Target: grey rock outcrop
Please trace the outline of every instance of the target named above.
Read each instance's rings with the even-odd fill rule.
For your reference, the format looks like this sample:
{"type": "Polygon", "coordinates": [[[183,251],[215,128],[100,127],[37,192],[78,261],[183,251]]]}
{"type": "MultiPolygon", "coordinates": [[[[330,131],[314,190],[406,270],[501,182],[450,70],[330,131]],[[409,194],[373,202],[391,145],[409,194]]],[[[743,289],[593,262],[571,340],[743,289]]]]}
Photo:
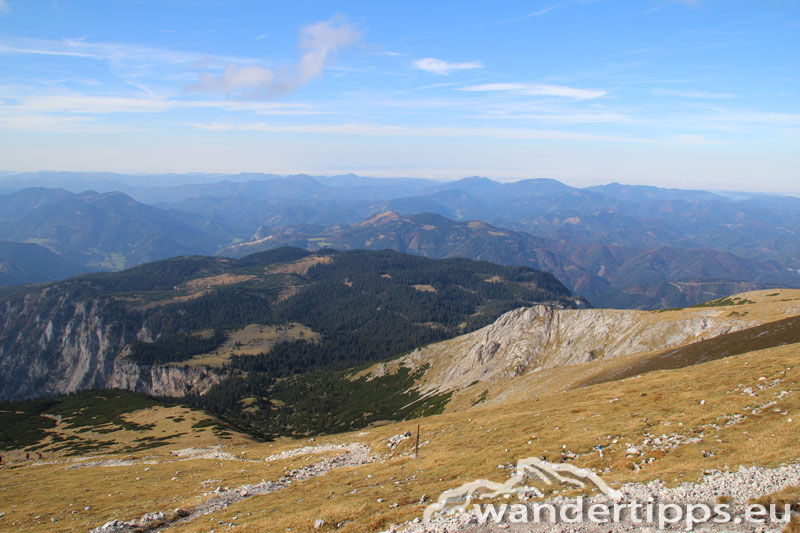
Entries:
{"type": "Polygon", "coordinates": [[[644,311],[607,309],[559,309],[545,304],[513,310],[503,315],[490,325],[466,335],[419,349],[400,360],[399,365],[414,368],[429,364],[422,390],[447,390],[465,386],[475,381],[491,381],[518,376],[526,372],[578,364],[594,360],[675,347],[684,343],[712,337],[750,327],[758,322],[724,315],[715,309],[700,309],[677,313],[656,313],[644,311]]]}
{"type": "Polygon", "coordinates": [[[115,301],[98,297],[75,298],[70,285],[44,288],[4,299],[0,305],[0,400],[20,399],[72,392],[90,388],[123,388],[158,396],[180,396],[190,391],[203,393],[220,380],[220,375],[203,368],[168,366],[140,366],[125,358],[128,344],[134,340],[151,340],[152,334],[138,321],[116,322],[115,301]]]}
{"type": "Polygon", "coordinates": [[[123,359],[115,362],[114,371],[106,383],[106,387],[131,390],[160,397],[180,397],[190,393],[203,394],[222,380],[221,376],[213,371],[203,367],[176,366],[166,365],[142,366],[123,359]]]}

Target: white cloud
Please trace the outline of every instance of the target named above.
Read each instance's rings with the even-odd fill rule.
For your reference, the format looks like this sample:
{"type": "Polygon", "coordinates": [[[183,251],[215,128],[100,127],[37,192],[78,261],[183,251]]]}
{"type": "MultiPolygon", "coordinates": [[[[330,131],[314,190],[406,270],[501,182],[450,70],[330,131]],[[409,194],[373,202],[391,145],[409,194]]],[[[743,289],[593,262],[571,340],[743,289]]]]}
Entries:
{"type": "Polygon", "coordinates": [[[413,66],[418,69],[441,75],[448,75],[455,70],[476,69],[483,68],[483,64],[477,61],[463,62],[448,62],[443,60],[432,58],[425,58],[413,62],[413,66]]]}
{"type": "Polygon", "coordinates": [[[710,117],[732,122],[770,125],[773,124],[800,124],[800,113],[759,112],[740,112],[733,111],[714,116],[710,117]]]}
{"type": "Polygon", "coordinates": [[[529,13],[519,18],[524,19],[531,18],[540,16],[560,8],[563,7],[563,4],[557,4],[529,13]]]}
{"type": "Polygon", "coordinates": [[[556,96],[582,100],[598,98],[607,94],[606,90],[576,88],[565,86],[546,84],[524,83],[493,83],[465,87],[459,90],[465,91],[486,92],[509,92],[526,95],[537,96],[556,96]]]}
{"type": "Polygon", "coordinates": [[[694,7],[699,6],[699,0],[658,0],[661,4],[648,9],[643,13],[647,14],[654,13],[673,6],[680,5],[690,7],[694,7]]]}
{"type": "Polygon", "coordinates": [[[435,127],[417,127],[383,124],[363,124],[353,123],[333,125],[281,125],[265,123],[239,124],[214,122],[212,123],[193,123],[188,125],[202,130],[219,132],[236,131],[250,131],[274,133],[305,133],[339,135],[380,136],[433,137],[448,137],[452,138],[477,137],[518,140],[556,140],[649,143],[706,144],[716,142],[696,135],[677,136],[664,139],[638,138],[634,137],[590,134],[570,131],[517,128],[435,127]]]}
{"type": "Polygon", "coordinates": [[[35,131],[58,132],[72,132],[79,131],[92,124],[87,118],[73,116],[69,117],[48,115],[5,115],[0,112],[0,127],[10,130],[35,131]]]}
{"type": "Polygon", "coordinates": [[[715,141],[707,138],[702,135],[696,134],[681,134],[670,137],[669,141],[678,144],[708,145],[709,144],[719,144],[719,141],[715,141]]]}
{"type": "Polygon", "coordinates": [[[288,93],[320,76],[327,63],[338,54],[339,50],[346,48],[359,40],[361,35],[355,26],[342,19],[333,19],[304,26],[300,33],[300,48],[303,52],[297,64],[290,66],[274,69],[253,65],[242,65],[232,62],[227,64],[220,75],[207,74],[200,77],[200,81],[188,88],[192,90],[215,92],[252,98],[266,98],[288,93]]]}
{"type": "Polygon", "coordinates": [[[486,113],[485,117],[491,119],[533,120],[543,122],[549,122],[565,124],[594,124],[617,123],[630,123],[638,121],[634,117],[625,114],[606,111],[593,112],[561,113],[521,113],[502,110],[493,110],[486,113]]]}
{"type": "Polygon", "coordinates": [[[0,54],[23,54],[65,56],[85,58],[108,62],[117,66],[130,65],[139,69],[142,64],[151,65],[178,65],[188,67],[204,66],[209,68],[218,67],[234,61],[241,63],[256,63],[255,59],[239,58],[167,49],[124,43],[102,42],[92,42],[80,39],[70,39],[56,40],[7,37],[0,40],[0,54]]]}
{"type": "Polygon", "coordinates": [[[157,96],[150,88],[143,84],[131,81],[129,81],[128,84],[146,93],[149,97],[154,98],[158,97],[157,96]]]}
{"type": "Polygon", "coordinates": [[[664,89],[653,89],[653,94],[665,96],[671,96],[687,98],[712,99],[724,99],[733,98],[736,96],[731,93],[718,93],[702,91],[687,91],[664,89]]]}
{"type": "Polygon", "coordinates": [[[6,0],[0,0],[0,13],[6,12],[10,11],[10,7],[6,0]]]}
{"type": "Polygon", "coordinates": [[[501,24],[506,23],[517,22],[532,18],[541,16],[566,6],[566,3],[559,3],[531,12],[518,16],[496,20],[485,23],[485,25],[501,24]]]}
{"type": "Polygon", "coordinates": [[[0,53],[7,54],[21,54],[42,55],[65,56],[73,57],[96,58],[93,54],[67,50],[54,50],[43,48],[30,48],[11,46],[0,44],[0,53]]]}
{"type": "Polygon", "coordinates": [[[221,75],[206,74],[201,76],[200,82],[189,87],[190,90],[200,90],[230,94],[238,92],[257,93],[263,87],[269,87],[275,77],[274,72],[270,69],[257,66],[240,66],[231,63],[227,65],[221,75]]]}
{"type": "Polygon", "coordinates": [[[313,115],[326,113],[305,104],[295,103],[255,102],[205,100],[180,100],[161,98],[154,95],[148,98],[120,96],[68,94],[25,96],[17,100],[15,104],[0,104],[0,112],[18,114],[65,113],[81,115],[95,115],[117,113],[161,113],[176,109],[221,109],[227,111],[249,111],[264,115],[313,115]]]}

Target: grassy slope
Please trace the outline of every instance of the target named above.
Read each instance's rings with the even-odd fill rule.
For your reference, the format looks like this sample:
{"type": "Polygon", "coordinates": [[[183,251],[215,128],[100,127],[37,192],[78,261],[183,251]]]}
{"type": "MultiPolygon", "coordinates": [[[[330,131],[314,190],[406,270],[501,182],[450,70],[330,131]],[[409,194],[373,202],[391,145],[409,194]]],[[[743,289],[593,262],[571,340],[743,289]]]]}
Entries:
{"type": "MultiPolygon", "coordinates": [[[[310,530],[316,518],[330,522],[348,521],[341,531],[370,531],[422,515],[424,506],[417,504],[423,494],[434,499],[443,491],[479,477],[503,482],[506,475],[497,465],[541,454],[557,461],[562,447],[579,455],[574,464],[599,470],[610,468],[604,479],[612,484],[661,478],[671,483],[697,479],[705,469],[755,464],[769,466],[800,460],[800,444],[795,426],[800,422],[800,344],[788,344],[677,369],[659,371],[564,392],[547,392],[491,405],[421,419],[423,447],[417,460],[408,455],[410,440],[390,454],[384,439],[416,427],[417,421],[394,423],[361,431],[321,438],[316,441],[284,439],[263,445],[237,435],[221,442],[211,433],[181,436],[174,443],[133,455],[141,459],[146,455],[157,464],[91,468],[65,470],[66,463],[0,469],[0,493],[7,509],[2,528],[17,520],[36,529],[50,530],[50,516],[59,519],[64,526],[80,528],[99,525],[111,518],[136,518],[146,511],[169,510],[202,500],[202,493],[218,485],[232,486],[279,478],[285,468],[296,468],[320,458],[308,456],[267,463],[201,459],[179,462],[169,452],[173,449],[222,442],[230,453],[256,459],[299,446],[336,442],[364,442],[385,458],[382,462],[336,470],[323,477],[309,479],[277,493],[251,498],[175,529],[179,531],[205,531],[224,522],[237,522],[246,531],[310,530]],[[664,454],[649,452],[644,455],[656,459],[636,472],[624,455],[627,443],[640,444],[647,435],[673,434],[701,437],[701,442],[682,445],[664,454]],[[601,460],[593,450],[597,444],[605,445],[605,459],[601,460]],[[743,422],[725,427],[725,422],[739,413],[743,422]],[[772,401],[778,402],[754,414],[753,409],[772,401]],[[713,457],[703,457],[702,450],[713,452],[713,457]],[[756,397],[744,391],[751,387],[756,397]]],[[[174,424],[159,407],[132,414],[137,422],[156,424],[151,431],[160,432],[174,424]]],[[[58,461],[71,460],[57,454],[58,461]]]]}
{"type": "Polygon", "coordinates": [[[35,458],[38,452],[43,454],[44,459],[58,457],[76,457],[90,453],[133,453],[198,438],[210,431],[218,438],[228,437],[231,432],[211,417],[198,410],[174,402],[166,403],[141,394],[124,390],[85,391],[65,396],[19,402],[0,402],[0,451],[10,453],[10,458],[18,458],[28,452],[35,458]]]}
{"type": "MultiPolygon", "coordinates": [[[[562,445],[578,455],[577,466],[612,470],[602,477],[613,484],[661,478],[671,483],[697,479],[705,469],[754,464],[772,466],[800,459],[800,446],[794,425],[800,422],[800,345],[792,345],[728,358],[678,370],[658,372],[635,378],[504,405],[435,416],[422,420],[423,440],[428,440],[417,460],[401,453],[409,449],[408,443],[384,463],[333,472],[322,478],[313,479],[273,495],[247,500],[213,516],[217,520],[247,522],[254,532],[262,527],[274,532],[293,526],[307,531],[318,517],[330,522],[352,520],[343,531],[373,530],[420,516],[425,506],[417,504],[423,494],[436,498],[440,492],[479,477],[504,482],[506,474],[497,465],[540,454],[557,461],[562,445]],[[625,443],[641,443],[646,434],[678,433],[687,436],[701,436],[703,441],[678,447],[656,460],[635,473],[624,455],[625,443]],[[744,422],[716,432],[707,426],[739,412],[747,416],[744,422]],[[773,400],[782,389],[792,392],[774,406],[754,416],[751,407],[773,400]],[[598,443],[607,446],[603,461],[592,450],[598,443]],[[769,385],[773,379],[782,379],[778,386],[759,391],[758,386],[769,385]],[[758,399],[740,392],[747,387],[756,388],[758,399]],[[702,449],[716,454],[704,459],[702,449]],[[619,441],[613,445],[607,436],[619,441]],[[356,488],[360,492],[345,495],[356,488]]],[[[342,435],[335,440],[368,442],[380,453],[387,451],[383,439],[417,425],[411,421],[373,429],[364,434],[342,435]]],[[[204,525],[197,523],[180,529],[186,531],[201,531],[204,525]]]]}
{"type": "Polygon", "coordinates": [[[288,342],[296,340],[307,340],[312,343],[319,340],[320,335],[299,323],[290,323],[285,325],[274,325],[252,324],[227,332],[227,340],[214,351],[193,356],[190,360],[172,364],[176,366],[206,366],[219,369],[235,355],[255,355],[268,352],[275,345],[281,342],[288,342]]]}

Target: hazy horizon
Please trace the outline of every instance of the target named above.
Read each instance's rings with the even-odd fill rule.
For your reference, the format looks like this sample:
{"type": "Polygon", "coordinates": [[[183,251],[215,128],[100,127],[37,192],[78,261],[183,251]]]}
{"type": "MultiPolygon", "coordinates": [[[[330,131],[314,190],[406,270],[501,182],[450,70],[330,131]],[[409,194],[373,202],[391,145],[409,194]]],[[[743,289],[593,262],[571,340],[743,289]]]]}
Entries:
{"type": "MultiPolygon", "coordinates": [[[[469,178],[486,178],[501,183],[509,183],[528,180],[554,180],[576,188],[585,188],[597,186],[617,184],[629,186],[649,186],[666,189],[706,191],[725,196],[743,193],[786,196],[800,198],[800,185],[796,190],[778,191],[763,190],[756,187],[726,188],[685,187],[642,183],[636,181],[588,179],[561,179],[549,176],[505,176],[461,175],[456,177],[395,175],[371,175],[355,172],[329,173],[297,172],[288,173],[260,172],[157,172],[130,173],[109,171],[93,171],[51,170],[15,171],[0,170],[0,182],[9,178],[24,174],[66,173],[86,176],[90,181],[92,177],[106,175],[142,178],[142,182],[130,183],[127,185],[155,187],[182,186],[196,184],[211,184],[221,181],[244,182],[251,180],[254,173],[266,176],[287,177],[302,175],[307,175],[313,178],[320,178],[349,175],[353,175],[362,178],[393,179],[418,179],[441,183],[453,182],[469,178]],[[178,178],[174,182],[164,183],[155,183],[146,179],[167,176],[178,178]],[[205,179],[192,180],[194,176],[205,179]]],[[[98,183],[110,181],[98,179],[98,183]]]]}

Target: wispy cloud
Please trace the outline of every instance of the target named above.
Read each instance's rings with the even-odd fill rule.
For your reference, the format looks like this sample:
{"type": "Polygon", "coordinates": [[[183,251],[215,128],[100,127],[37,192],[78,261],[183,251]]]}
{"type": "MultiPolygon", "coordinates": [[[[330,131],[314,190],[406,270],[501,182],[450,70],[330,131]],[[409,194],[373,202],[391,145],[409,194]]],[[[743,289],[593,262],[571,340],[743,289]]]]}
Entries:
{"type": "Polygon", "coordinates": [[[568,3],[558,3],[522,15],[485,22],[479,25],[480,26],[503,24],[512,22],[516,22],[541,16],[561,8],[565,7],[568,3]]]}
{"type": "Polygon", "coordinates": [[[667,139],[667,142],[670,142],[678,144],[704,145],[717,144],[721,143],[718,141],[712,140],[707,138],[702,135],[696,134],[682,134],[678,135],[675,135],[667,139]]]}
{"type": "Polygon", "coordinates": [[[9,130],[27,131],[58,132],[68,133],[85,132],[107,131],[107,129],[86,117],[70,116],[36,115],[6,115],[0,112],[0,127],[9,130]]]}
{"type": "Polygon", "coordinates": [[[10,11],[10,7],[6,0],[0,0],[0,13],[2,13],[10,11]]]}
{"type": "Polygon", "coordinates": [[[484,92],[508,92],[518,94],[534,96],[552,96],[569,98],[582,100],[598,98],[606,95],[607,91],[603,90],[593,89],[576,88],[565,86],[549,84],[529,83],[491,83],[464,87],[459,90],[463,91],[484,92]]]}
{"type": "Polygon", "coordinates": [[[646,14],[657,12],[669,7],[676,5],[681,5],[693,7],[699,5],[699,0],[659,0],[660,5],[657,5],[645,11],[646,14]]]}
{"type": "MultiPolygon", "coordinates": [[[[439,83],[424,85],[407,90],[410,91],[426,90],[446,87],[451,87],[459,84],[456,82],[443,82],[439,83]]],[[[406,92],[405,90],[400,92],[406,92]]]]}
{"type": "Polygon", "coordinates": [[[103,42],[93,42],[81,39],[62,39],[56,40],[10,37],[0,37],[0,54],[20,54],[66,56],[99,60],[120,66],[130,64],[137,66],[158,64],[189,67],[201,65],[208,68],[223,65],[233,61],[244,63],[255,63],[256,59],[246,58],[236,58],[229,56],[198,53],[125,43],[103,42]]]}
{"type": "Polygon", "coordinates": [[[424,58],[413,62],[413,67],[428,72],[440,75],[447,75],[456,70],[478,69],[483,68],[483,64],[479,61],[461,62],[450,62],[434,58],[424,58]]]}
{"type": "Polygon", "coordinates": [[[732,111],[720,115],[717,119],[735,123],[765,124],[766,125],[781,125],[800,124],[800,113],[761,112],[740,112],[732,111]]]}
{"type": "Polygon", "coordinates": [[[564,6],[564,4],[555,4],[548,7],[538,10],[532,12],[522,16],[518,19],[524,19],[536,17],[543,15],[560,8],[564,6]]]}
{"type": "Polygon", "coordinates": [[[713,99],[724,99],[735,98],[736,95],[729,93],[720,93],[701,91],[688,91],[664,89],[653,89],[652,93],[657,95],[666,96],[670,96],[686,98],[713,99]]]}
{"type": "Polygon", "coordinates": [[[510,112],[503,110],[493,110],[485,113],[485,118],[494,119],[528,120],[540,122],[547,122],[565,124],[591,124],[632,123],[640,120],[625,114],[607,111],[602,112],[546,113],[522,113],[510,112]]]}
{"type": "Polygon", "coordinates": [[[209,74],[202,75],[199,81],[189,87],[190,90],[214,92],[254,99],[273,97],[291,92],[321,75],[326,64],[337,56],[339,51],[357,42],[361,36],[359,30],[352,24],[341,18],[336,18],[308,25],[300,30],[300,48],[303,52],[297,64],[274,69],[253,65],[244,65],[229,63],[219,75],[209,74]]]}
{"type": "Polygon", "coordinates": [[[128,82],[131,86],[135,87],[140,90],[144,92],[149,96],[152,98],[158,97],[157,96],[150,88],[143,84],[134,82],[128,82]]]}
{"type": "Polygon", "coordinates": [[[67,50],[56,50],[44,48],[30,48],[0,44],[0,54],[21,54],[44,55],[76,57],[93,58],[98,58],[94,55],[89,53],[67,50]]]}
{"type": "MultiPolygon", "coordinates": [[[[161,113],[176,109],[219,109],[227,111],[246,111],[264,115],[315,115],[328,113],[306,104],[295,103],[203,100],[180,100],[156,97],[151,90],[151,97],[147,98],[124,96],[66,94],[30,96],[17,99],[15,103],[6,103],[0,107],[0,111],[9,114],[20,114],[29,113],[33,114],[52,113],[79,115],[95,115],[119,113],[161,113]]],[[[145,86],[141,90],[148,90],[145,86]]]]}
{"type": "Polygon", "coordinates": [[[623,54],[628,55],[636,55],[647,54],[659,51],[659,49],[655,48],[637,48],[639,49],[635,49],[623,52],[623,54]]]}
{"type": "Polygon", "coordinates": [[[685,135],[659,139],[594,134],[566,131],[519,128],[433,127],[417,127],[398,125],[353,123],[333,125],[281,125],[265,123],[240,124],[212,122],[214,123],[192,123],[187,125],[203,130],[220,132],[235,131],[252,131],[272,133],[307,133],[337,135],[378,136],[441,137],[482,137],[515,140],[556,140],[649,143],[706,144],[717,142],[698,135],[685,135]]]}

